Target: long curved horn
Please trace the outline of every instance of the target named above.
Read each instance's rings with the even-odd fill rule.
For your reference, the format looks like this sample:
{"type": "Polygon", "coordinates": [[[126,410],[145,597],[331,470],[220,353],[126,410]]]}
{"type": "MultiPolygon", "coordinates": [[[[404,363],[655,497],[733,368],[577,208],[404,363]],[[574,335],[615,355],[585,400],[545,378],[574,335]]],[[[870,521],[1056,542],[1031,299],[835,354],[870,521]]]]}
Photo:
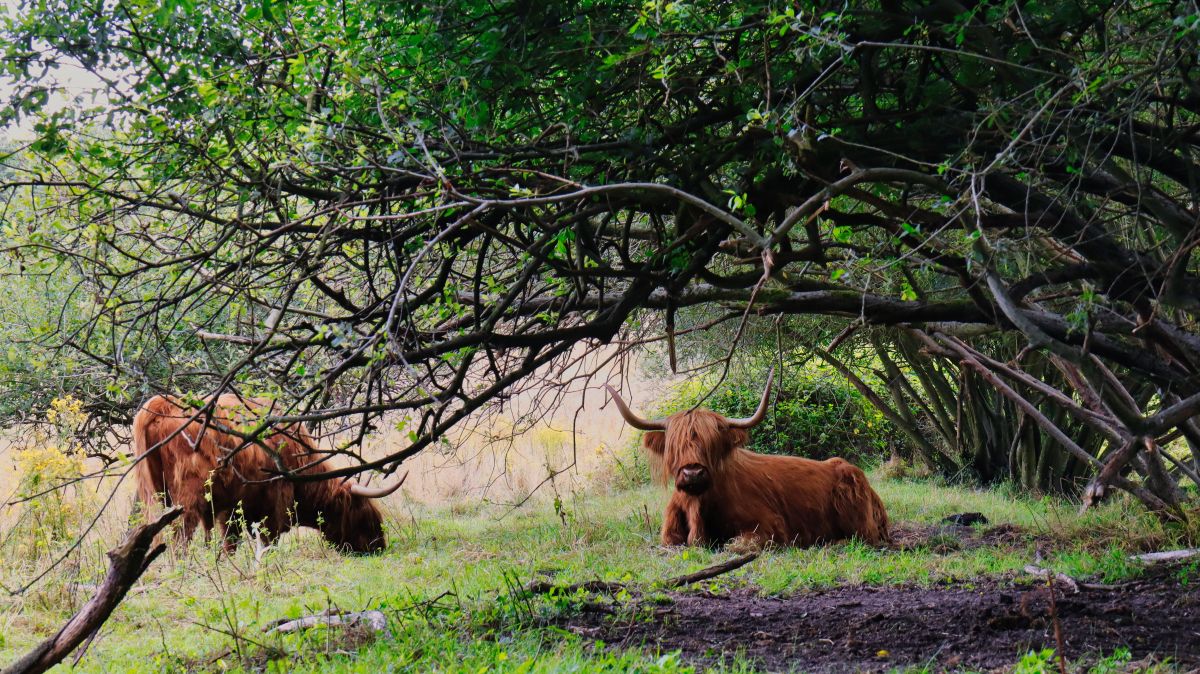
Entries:
{"type": "Polygon", "coordinates": [[[614,388],[606,384],[605,386],[622,416],[631,427],[647,431],[666,430],[666,422],[660,419],[652,420],[648,420],[638,416],[632,412],[614,388]]]}
{"type": "Polygon", "coordinates": [[[771,387],[773,380],[774,368],[772,368],[769,374],[760,403],[755,413],[750,417],[741,419],[727,418],[730,428],[749,429],[759,424],[765,417],[768,405],[770,399],[771,387]]]}
{"type": "Polygon", "coordinates": [[[408,476],[408,471],[396,483],[389,487],[372,488],[356,483],[350,485],[350,492],[355,495],[370,498],[380,498],[385,497],[393,493],[400,488],[408,476]]]}

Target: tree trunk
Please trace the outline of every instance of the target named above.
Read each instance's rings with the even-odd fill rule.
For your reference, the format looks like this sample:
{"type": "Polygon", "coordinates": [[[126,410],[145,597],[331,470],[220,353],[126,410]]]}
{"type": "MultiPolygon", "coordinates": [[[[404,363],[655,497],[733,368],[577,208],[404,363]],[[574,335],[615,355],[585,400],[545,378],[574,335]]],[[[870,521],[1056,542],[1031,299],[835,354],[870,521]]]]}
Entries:
{"type": "Polygon", "coordinates": [[[37,674],[46,671],[60,662],[78,646],[97,632],[155,558],[165,550],[165,544],[152,545],[156,536],[184,511],[177,507],[166,511],[154,522],[138,526],[129,532],[121,545],[108,553],[110,560],[109,571],[94,597],[53,636],[44,641],[23,657],[7,667],[0,674],[37,674]]]}

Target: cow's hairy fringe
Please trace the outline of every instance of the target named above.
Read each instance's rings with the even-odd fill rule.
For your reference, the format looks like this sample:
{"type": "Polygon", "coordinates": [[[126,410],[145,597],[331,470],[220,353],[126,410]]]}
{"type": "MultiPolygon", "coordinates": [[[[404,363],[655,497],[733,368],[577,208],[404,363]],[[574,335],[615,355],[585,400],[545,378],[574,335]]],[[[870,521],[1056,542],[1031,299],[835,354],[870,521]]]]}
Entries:
{"type": "MultiPolygon", "coordinates": [[[[646,448],[645,454],[652,483],[658,486],[667,487],[670,483],[671,479],[671,475],[666,467],[664,458],[662,454],[646,448]]],[[[649,436],[650,432],[645,435],[649,436]]],[[[644,438],[643,443],[647,440],[644,438]]]]}
{"type": "Polygon", "coordinates": [[[710,410],[698,409],[693,411],[680,413],[674,416],[668,425],[667,436],[667,451],[663,454],[668,468],[673,473],[681,467],[691,464],[702,464],[714,473],[719,472],[723,463],[727,460],[735,448],[744,447],[748,440],[746,431],[739,429],[730,429],[726,417],[710,410]]]}

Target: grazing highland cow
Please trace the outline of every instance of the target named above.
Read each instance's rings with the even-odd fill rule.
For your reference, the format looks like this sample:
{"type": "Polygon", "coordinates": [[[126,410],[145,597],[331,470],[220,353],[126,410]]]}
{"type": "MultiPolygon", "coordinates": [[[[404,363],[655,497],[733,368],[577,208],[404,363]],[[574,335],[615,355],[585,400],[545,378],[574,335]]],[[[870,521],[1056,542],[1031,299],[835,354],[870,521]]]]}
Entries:
{"type": "Polygon", "coordinates": [[[747,431],[763,420],[769,403],[771,381],[770,375],[759,406],[752,418],[732,419],[706,409],[692,409],[658,420],[646,420],[633,413],[613,388],[607,387],[620,413],[631,426],[647,432],[642,440],[652,459],[660,463],[662,479],[673,479],[676,487],[666,507],[661,539],[666,545],[723,543],[739,537],[755,542],[803,546],[855,537],[874,545],[889,541],[887,513],[862,470],[839,458],[819,461],[796,457],[757,454],[746,449],[747,431]]]}
{"type": "Polygon", "coordinates": [[[303,425],[295,424],[279,429],[254,444],[219,430],[214,425],[232,429],[254,423],[255,413],[264,403],[228,394],[220,396],[209,418],[171,398],[156,395],[144,404],[133,422],[133,439],[136,456],[140,458],[135,470],[140,500],[147,505],[161,503],[183,507],[182,538],[189,541],[198,525],[203,525],[207,536],[215,523],[220,527],[228,550],[236,546],[241,522],[260,525],[259,531],[269,542],[296,524],[319,529],[327,541],[343,551],[358,553],[379,552],[386,546],[381,513],[372,501],[396,491],[404,478],[389,488],[375,489],[337,479],[307,482],[269,479],[285,469],[309,474],[325,470],[315,443],[303,425]]]}

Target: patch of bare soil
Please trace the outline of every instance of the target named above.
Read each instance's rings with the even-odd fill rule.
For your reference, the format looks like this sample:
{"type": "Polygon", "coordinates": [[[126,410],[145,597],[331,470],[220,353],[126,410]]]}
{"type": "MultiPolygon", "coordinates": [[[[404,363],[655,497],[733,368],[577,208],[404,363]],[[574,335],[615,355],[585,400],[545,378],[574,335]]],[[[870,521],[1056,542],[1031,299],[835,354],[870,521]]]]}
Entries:
{"type": "Polygon", "coordinates": [[[878,587],[858,586],[800,592],[788,597],[763,597],[746,588],[719,595],[683,592],[670,595],[672,602],[655,608],[653,619],[584,613],[571,619],[567,627],[574,632],[618,646],[645,646],[669,651],[680,650],[686,660],[699,665],[713,664],[740,651],[766,670],[777,671],[830,672],[885,671],[904,666],[925,665],[935,669],[979,669],[1008,668],[1030,649],[1056,648],[1055,621],[1059,624],[1067,658],[1071,660],[1112,653],[1117,647],[1127,647],[1135,658],[1169,659],[1186,670],[1200,666],[1200,586],[1181,586],[1166,569],[1136,581],[1109,589],[1091,589],[1073,595],[1056,588],[1052,612],[1048,587],[1028,579],[983,581],[930,587],[902,586],[878,587]]]}
{"type": "Polygon", "coordinates": [[[980,528],[950,524],[920,525],[908,523],[896,523],[891,526],[891,549],[901,550],[928,548],[935,552],[947,552],[985,547],[994,547],[1014,544],[1037,538],[1018,526],[1007,524],[980,528]]]}

